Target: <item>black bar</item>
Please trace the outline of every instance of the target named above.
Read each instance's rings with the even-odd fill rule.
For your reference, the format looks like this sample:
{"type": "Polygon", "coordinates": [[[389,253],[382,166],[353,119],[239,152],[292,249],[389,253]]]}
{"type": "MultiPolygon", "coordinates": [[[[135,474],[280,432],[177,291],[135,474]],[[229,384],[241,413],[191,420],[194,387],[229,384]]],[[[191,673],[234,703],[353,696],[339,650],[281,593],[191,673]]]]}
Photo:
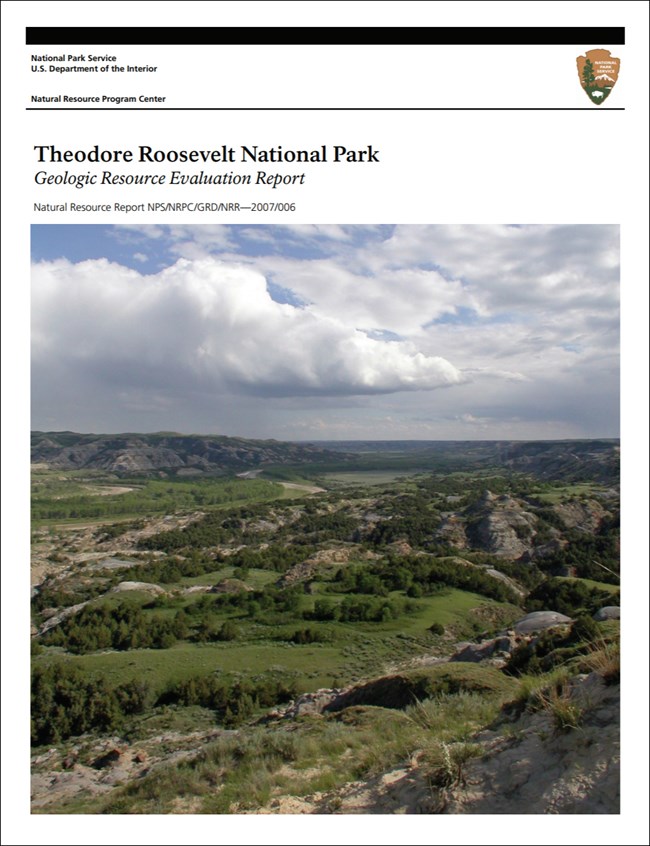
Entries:
{"type": "Polygon", "coordinates": [[[602,114],[625,110],[625,107],[611,107],[605,110],[598,110],[591,107],[362,107],[231,107],[132,107],[128,106],[106,107],[58,107],[38,106],[36,107],[25,107],[25,111],[144,111],[222,111],[226,112],[237,111],[350,111],[356,112],[361,111],[471,111],[585,111],[602,114]]]}
{"type": "Polygon", "coordinates": [[[26,45],[205,45],[443,45],[574,45],[589,48],[625,44],[625,27],[620,27],[26,27],[26,45]]]}

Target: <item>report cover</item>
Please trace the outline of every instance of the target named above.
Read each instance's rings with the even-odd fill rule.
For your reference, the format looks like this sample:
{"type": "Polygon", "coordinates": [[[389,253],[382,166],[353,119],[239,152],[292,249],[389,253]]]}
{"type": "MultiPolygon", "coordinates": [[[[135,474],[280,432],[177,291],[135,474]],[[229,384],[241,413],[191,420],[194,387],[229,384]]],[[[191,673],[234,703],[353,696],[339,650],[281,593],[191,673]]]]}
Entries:
{"type": "Polygon", "coordinates": [[[497,13],[477,4],[365,3],[27,4],[3,5],[4,468],[4,625],[7,711],[4,772],[21,771],[5,792],[11,842],[115,842],[132,824],[142,842],[213,842],[215,821],[233,842],[330,841],[346,826],[360,842],[545,842],[563,832],[578,842],[643,842],[637,809],[644,776],[629,750],[642,747],[646,678],[633,665],[648,568],[643,568],[647,406],[647,104],[639,72],[647,45],[637,40],[648,11],[635,3],[589,5],[540,3],[497,13]],[[501,818],[535,815],[535,826],[502,828],[501,818]],[[627,673],[620,679],[620,627],[627,673]]]}

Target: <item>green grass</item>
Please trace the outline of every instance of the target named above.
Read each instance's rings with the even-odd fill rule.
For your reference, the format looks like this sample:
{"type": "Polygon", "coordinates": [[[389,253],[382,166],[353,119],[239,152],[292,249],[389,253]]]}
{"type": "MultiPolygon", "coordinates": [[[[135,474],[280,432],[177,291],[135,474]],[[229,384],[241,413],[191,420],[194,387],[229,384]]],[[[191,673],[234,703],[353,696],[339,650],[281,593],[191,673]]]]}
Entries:
{"type": "Polygon", "coordinates": [[[131,717],[125,735],[129,743],[165,733],[187,734],[198,731],[207,731],[215,727],[215,716],[212,710],[196,706],[163,706],[152,713],[131,717]]]}
{"type": "MultiPolygon", "coordinates": [[[[177,585],[181,587],[185,587],[207,585],[214,585],[226,578],[232,578],[235,568],[231,567],[225,567],[198,576],[190,577],[184,577],[177,585]]],[[[250,586],[257,590],[278,580],[279,574],[274,571],[255,569],[250,569],[245,581],[250,586]]]]}
{"type": "MultiPolygon", "coordinates": [[[[372,623],[356,623],[352,624],[334,623],[328,624],[335,628],[339,626],[348,631],[350,627],[372,633],[391,634],[398,633],[415,636],[423,634],[433,622],[439,622],[448,630],[460,636],[468,635],[476,630],[481,631],[489,628],[490,608],[499,621],[502,617],[510,622],[522,617],[522,608],[506,603],[501,603],[481,595],[454,588],[445,588],[441,593],[430,596],[424,596],[415,600],[419,610],[394,620],[380,624],[372,623]],[[481,612],[475,613],[476,608],[481,608],[481,612]]],[[[329,593],[323,589],[313,599],[306,596],[303,600],[303,607],[312,609],[314,600],[320,597],[326,597],[332,604],[341,603],[347,594],[329,593]]],[[[403,598],[404,594],[398,591],[389,593],[390,597],[403,598]]]]}
{"type": "Polygon", "coordinates": [[[327,473],[323,473],[323,478],[326,482],[337,482],[346,485],[386,485],[398,479],[410,476],[416,475],[418,471],[393,471],[370,470],[366,471],[358,471],[327,473]]]}
{"type": "Polygon", "coordinates": [[[246,480],[235,478],[170,479],[164,480],[139,479],[126,483],[110,478],[83,480],[96,490],[101,484],[114,486],[120,484],[134,489],[117,495],[101,496],[86,489],[77,475],[54,473],[51,477],[39,473],[32,481],[32,521],[35,526],[72,521],[91,522],[97,520],[129,518],[181,511],[222,509],[245,504],[295,497],[300,491],[288,491],[277,483],[255,479],[246,480]]]}
{"type": "MultiPolygon", "coordinates": [[[[223,643],[196,644],[181,642],[166,650],[149,649],[96,653],[78,656],[66,655],[64,659],[94,676],[103,675],[113,684],[120,684],[135,679],[148,681],[156,691],[161,691],[169,684],[184,680],[196,675],[216,672],[249,676],[255,676],[270,672],[284,673],[291,678],[295,677],[305,690],[331,684],[333,677],[341,673],[346,663],[339,648],[320,645],[297,646],[278,643],[258,643],[251,644],[223,643]]],[[[53,653],[47,650],[45,654],[35,659],[35,665],[42,660],[52,660],[53,653]]]]}
{"type": "Polygon", "coordinates": [[[126,604],[135,606],[139,608],[155,599],[156,594],[143,590],[130,590],[114,593],[109,593],[90,601],[89,607],[100,605],[106,605],[110,607],[115,607],[126,604]]]}
{"type": "MultiPolygon", "coordinates": [[[[363,686],[371,692],[367,705],[357,704],[335,714],[264,727],[243,726],[237,735],[225,736],[205,747],[194,760],[165,766],[106,797],[77,797],[45,811],[57,813],[177,813],[185,801],[192,813],[232,813],[265,805],[274,795],[285,793],[301,796],[335,789],[352,780],[370,777],[407,760],[418,749],[432,767],[442,743],[465,743],[474,731],[495,719],[501,702],[511,699],[519,683],[492,668],[466,664],[449,664],[410,670],[393,676],[403,694],[383,699],[373,700],[373,684],[363,686]]],[[[148,681],[156,691],[196,675],[219,673],[230,679],[243,676],[258,679],[271,675],[294,681],[298,690],[308,691],[387,674],[386,667],[444,644],[425,631],[434,616],[450,630],[469,632],[486,625],[485,614],[518,616],[519,609],[488,600],[478,595],[451,589],[440,595],[420,599],[418,613],[386,624],[315,623],[295,620],[278,626],[245,621],[241,627],[247,641],[200,645],[182,642],[167,650],[137,650],[64,657],[90,675],[102,675],[113,685],[135,679],[148,681]],[[262,638],[290,636],[296,628],[308,626],[329,632],[334,643],[298,646],[262,638]]],[[[129,743],[166,733],[204,730],[215,724],[206,709],[166,706],[130,720],[125,728],[129,743]]],[[[46,650],[35,662],[61,660],[52,650],[46,650]]]]}
{"type": "Polygon", "coordinates": [[[591,497],[596,496],[604,491],[603,486],[592,483],[574,483],[556,487],[551,490],[539,491],[532,490],[531,493],[534,497],[544,503],[555,504],[560,502],[564,499],[585,496],[591,497]]]}
{"type": "Polygon", "coordinates": [[[293,468],[281,466],[275,467],[267,467],[258,474],[257,478],[264,480],[279,482],[283,481],[308,486],[313,486],[317,484],[319,478],[306,475],[293,468]]]}
{"type": "MultiPolygon", "coordinates": [[[[490,628],[488,616],[491,608],[495,616],[514,621],[522,615],[521,609],[516,606],[497,602],[480,595],[456,589],[450,588],[443,593],[429,597],[423,597],[416,601],[423,606],[421,610],[400,620],[399,630],[406,634],[415,634],[426,629],[434,622],[438,622],[459,636],[466,636],[477,630],[482,631],[490,628]],[[479,607],[484,610],[485,617],[472,612],[479,607]]],[[[387,628],[392,624],[386,624],[387,628]]]]}
{"type": "Polygon", "coordinates": [[[410,671],[403,675],[416,690],[420,689],[426,698],[457,694],[461,692],[487,694],[507,698],[517,687],[517,681],[493,667],[465,662],[450,662],[410,671]]]}
{"type": "MultiPolygon", "coordinates": [[[[519,609],[458,590],[448,590],[443,594],[418,600],[420,611],[386,623],[317,623],[296,618],[269,625],[244,618],[237,620],[241,630],[241,638],[234,642],[197,644],[183,641],[166,650],[138,649],[121,652],[109,651],[84,655],[65,655],[64,659],[93,675],[105,675],[110,683],[120,684],[133,679],[146,680],[158,693],[168,685],[199,675],[216,672],[254,677],[270,672],[283,674],[295,681],[299,689],[303,691],[343,684],[384,672],[387,667],[436,647],[444,653],[446,642],[434,639],[427,630],[433,621],[440,622],[453,637],[469,636],[488,627],[486,615],[494,615],[494,620],[514,619],[522,613],[519,609]],[[324,632],[327,638],[325,643],[297,645],[287,642],[295,631],[307,627],[324,632]]],[[[61,660],[61,652],[47,648],[34,662],[61,660]]],[[[151,597],[134,592],[118,595],[122,600],[130,603],[151,597]]],[[[235,617],[237,612],[226,610],[213,614],[218,622],[235,617]]],[[[193,594],[181,602],[185,607],[201,598],[202,594],[193,594]]],[[[176,609],[162,609],[150,612],[162,616],[176,614],[176,609]]],[[[308,608],[313,602],[313,597],[305,596],[302,601],[308,608]]],[[[110,603],[119,601],[115,594],[110,603]]]]}
{"type": "MultiPolygon", "coordinates": [[[[351,781],[370,778],[404,763],[417,753],[423,766],[431,770],[439,766],[441,744],[451,744],[451,757],[458,770],[477,750],[467,741],[478,729],[493,721],[511,691],[480,682],[497,673],[474,666],[457,666],[455,675],[466,679],[470,686],[478,681],[480,694],[462,687],[456,693],[443,693],[399,711],[379,706],[354,706],[337,713],[316,718],[303,718],[295,722],[243,727],[236,735],[223,736],[206,745],[191,759],[161,767],[109,795],[77,799],[55,806],[54,813],[179,813],[179,802],[195,813],[226,814],[256,809],[267,804],[272,797],[284,795],[308,797],[317,792],[333,791],[351,781]]],[[[324,797],[320,813],[337,810],[336,797],[324,797]]],[[[150,720],[150,728],[158,725],[161,718],[150,720]]]]}
{"type": "Polygon", "coordinates": [[[281,487],[281,491],[276,498],[280,500],[300,500],[306,497],[311,497],[315,495],[309,488],[317,485],[312,481],[306,481],[298,483],[291,483],[294,484],[304,484],[305,488],[293,488],[281,487]]]}

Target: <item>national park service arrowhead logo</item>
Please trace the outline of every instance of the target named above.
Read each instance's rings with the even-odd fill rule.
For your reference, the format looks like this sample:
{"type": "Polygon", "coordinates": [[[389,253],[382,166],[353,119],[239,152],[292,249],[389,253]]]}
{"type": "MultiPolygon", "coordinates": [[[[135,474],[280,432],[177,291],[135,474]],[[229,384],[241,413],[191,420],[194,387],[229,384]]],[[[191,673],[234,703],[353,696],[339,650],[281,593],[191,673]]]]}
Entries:
{"type": "Polygon", "coordinates": [[[593,49],[576,58],[579,78],[583,89],[591,101],[599,105],[605,101],[611,92],[618,78],[620,66],[620,58],[611,57],[610,51],[603,49],[593,49]]]}

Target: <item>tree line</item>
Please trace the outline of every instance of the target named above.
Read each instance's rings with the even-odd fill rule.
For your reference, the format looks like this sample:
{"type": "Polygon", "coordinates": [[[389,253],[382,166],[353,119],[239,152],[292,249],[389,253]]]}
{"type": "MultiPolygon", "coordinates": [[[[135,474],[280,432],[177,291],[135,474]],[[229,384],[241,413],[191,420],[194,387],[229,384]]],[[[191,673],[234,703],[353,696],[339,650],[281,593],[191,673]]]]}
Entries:
{"type": "Polygon", "coordinates": [[[34,746],[62,741],[71,736],[77,736],[92,730],[107,732],[120,728],[128,715],[141,713],[151,706],[153,696],[147,682],[136,680],[113,686],[103,677],[96,678],[90,677],[79,669],[61,661],[47,666],[38,666],[33,670],[31,684],[31,741],[34,746]]]}

